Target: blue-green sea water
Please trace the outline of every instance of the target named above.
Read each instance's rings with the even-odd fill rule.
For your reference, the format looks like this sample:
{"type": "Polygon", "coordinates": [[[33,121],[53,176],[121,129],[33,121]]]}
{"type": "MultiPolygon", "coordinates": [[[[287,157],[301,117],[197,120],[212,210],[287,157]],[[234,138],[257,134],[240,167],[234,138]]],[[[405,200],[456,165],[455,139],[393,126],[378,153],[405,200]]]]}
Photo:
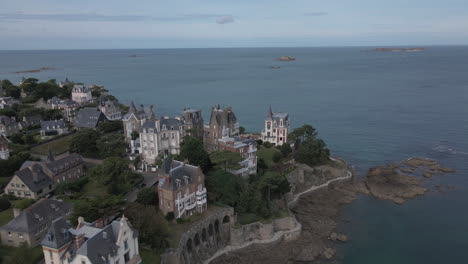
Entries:
{"type": "Polygon", "coordinates": [[[439,160],[443,165],[457,169],[457,173],[440,176],[426,182],[429,187],[439,184],[455,186],[454,190],[443,193],[433,191],[402,206],[365,197],[344,208],[340,228],[352,236],[352,241],[339,248],[340,258],[346,264],[413,264],[468,263],[468,47],[430,47],[426,52],[360,52],[368,48],[291,48],[123,50],[29,51],[0,51],[0,79],[6,78],[18,82],[22,76],[62,80],[67,76],[70,80],[103,85],[124,102],[134,101],[145,105],[154,104],[159,115],[176,115],[183,107],[203,108],[206,121],[211,106],[215,104],[232,105],[242,125],[249,131],[260,131],[267,108],[271,103],[273,110],[289,112],[294,126],[309,123],[315,126],[334,154],[347,160],[363,174],[371,167],[412,157],[427,157],[439,160]],[[56,68],[56,70],[26,74],[14,74],[18,71],[38,69],[42,67],[56,68]],[[274,59],[283,55],[297,57],[295,62],[279,62],[274,59]],[[272,70],[270,66],[282,66],[272,70]]]}

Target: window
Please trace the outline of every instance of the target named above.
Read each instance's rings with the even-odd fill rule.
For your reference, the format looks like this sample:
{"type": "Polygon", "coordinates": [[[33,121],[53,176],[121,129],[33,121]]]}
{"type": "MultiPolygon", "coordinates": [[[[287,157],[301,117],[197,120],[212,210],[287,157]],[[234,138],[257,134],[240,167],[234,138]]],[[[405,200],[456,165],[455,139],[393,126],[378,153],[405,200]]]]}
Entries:
{"type": "Polygon", "coordinates": [[[18,233],[18,235],[19,239],[23,240],[24,238],[23,234],[22,233],[18,233]]]}
{"type": "Polygon", "coordinates": [[[124,249],[127,250],[128,248],[128,242],[126,239],[124,242],[124,249]]]}
{"type": "Polygon", "coordinates": [[[173,140],[175,137],[174,133],[171,133],[173,134],[171,135],[173,140]]]}

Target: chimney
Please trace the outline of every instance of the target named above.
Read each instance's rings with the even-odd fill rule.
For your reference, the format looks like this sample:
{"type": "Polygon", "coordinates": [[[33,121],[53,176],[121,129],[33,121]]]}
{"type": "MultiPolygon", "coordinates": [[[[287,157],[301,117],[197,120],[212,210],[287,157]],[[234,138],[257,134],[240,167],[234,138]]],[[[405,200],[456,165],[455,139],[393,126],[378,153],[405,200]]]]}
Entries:
{"type": "Polygon", "coordinates": [[[19,216],[19,214],[23,211],[21,209],[17,208],[13,208],[14,219],[15,218],[19,216]]]}
{"type": "Polygon", "coordinates": [[[84,234],[80,234],[76,236],[75,235],[75,240],[76,248],[79,249],[83,243],[84,241],[84,234]]]}
{"type": "Polygon", "coordinates": [[[84,222],[85,222],[83,217],[79,216],[81,217],[78,217],[78,224],[76,229],[78,229],[82,227],[83,225],[84,227],[84,222]]]}
{"type": "Polygon", "coordinates": [[[103,228],[104,224],[104,222],[102,218],[100,218],[96,220],[95,223],[95,227],[98,228],[103,228]]]}

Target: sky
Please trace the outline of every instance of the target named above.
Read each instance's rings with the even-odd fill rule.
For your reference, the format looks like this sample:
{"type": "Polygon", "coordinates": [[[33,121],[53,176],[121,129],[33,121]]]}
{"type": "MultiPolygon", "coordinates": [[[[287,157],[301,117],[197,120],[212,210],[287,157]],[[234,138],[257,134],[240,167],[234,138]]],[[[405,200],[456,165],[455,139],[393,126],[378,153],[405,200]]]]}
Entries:
{"type": "Polygon", "coordinates": [[[100,0],[0,0],[0,50],[31,49],[89,49],[122,48],[199,48],[222,47],[285,47],[342,46],[468,45],[468,0],[394,0],[390,1],[374,0],[220,0],[100,0]]]}

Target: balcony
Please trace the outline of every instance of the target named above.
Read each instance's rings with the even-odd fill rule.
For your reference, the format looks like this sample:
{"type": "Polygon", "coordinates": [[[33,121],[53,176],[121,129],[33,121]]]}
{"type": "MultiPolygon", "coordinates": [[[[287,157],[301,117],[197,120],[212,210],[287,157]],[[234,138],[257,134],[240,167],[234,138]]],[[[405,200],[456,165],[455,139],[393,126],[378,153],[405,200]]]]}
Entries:
{"type": "Polygon", "coordinates": [[[200,191],[197,191],[196,194],[197,196],[201,196],[206,194],[207,190],[206,192],[206,188],[204,188],[200,191]]]}

